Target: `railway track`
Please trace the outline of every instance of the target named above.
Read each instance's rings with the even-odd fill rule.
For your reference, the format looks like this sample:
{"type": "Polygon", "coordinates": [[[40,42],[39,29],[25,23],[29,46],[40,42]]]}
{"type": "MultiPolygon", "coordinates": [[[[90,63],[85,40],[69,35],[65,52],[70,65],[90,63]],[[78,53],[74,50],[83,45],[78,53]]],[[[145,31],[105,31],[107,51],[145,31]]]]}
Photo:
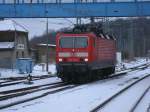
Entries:
{"type": "Polygon", "coordinates": [[[58,87],[64,86],[65,84],[61,82],[58,82],[56,83],[45,84],[41,85],[28,87],[16,89],[11,90],[3,91],[0,92],[0,101],[7,100],[7,99],[16,97],[21,96],[32,93],[37,92],[43,90],[50,89],[58,87]]]}
{"type": "MultiPolygon", "coordinates": [[[[57,82],[59,83],[54,83],[46,84],[35,86],[28,87],[16,89],[15,90],[11,90],[1,91],[0,94],[0,101],[3,102],[4,102],[4,104],[0,105],[0,109],[3,109],[16,105],[26,102],[40,98],[46,96],[50,94],[52,94],[63,91],[69,89],[77,87],[79,85],[67,85],[61,82],[57,82]],[[10,103],[9,101],[8,103],[7,100],[15,99],[17,96],[19,100],[16,100],[10,103]],[[33,97],[22,98],[28,95],[30,95],[33,97]],[[33,93],[38,93],[41,92],[43,93],[37,94],[39,95],[33,93]],[[7,103],[5,103],[6,101],[7,103]]],[[[114,74],[109,77],[103,78],[107,80],[110,79],[120,76],[121,76],[129,72],[131,72],[135,70],[142,69],[144,69],[148,67],[149,66],[145,66],[138,68],[137,66],[135,69],[131,69],[128,71],[123,72],[115,74],[114,74]]],[[[99,105],[98,107],[92,110],[91,112],[94,112],[98,110],[95,110],[100,108],[100,107],[99,105]]],[[[20,82],[12,82],[13,84],[16,83],[22,83],[22,81],[20,82]]],[[[35,79],[33,80],[41,80],[37,78],[35,79]]],[[[105,103],[102,104],[105,105],[105,103]]],[[[110,101],[105,101],[108,102],[110,101]]]]}
{"type": "Polygon", "coordinates": [[[14,82],[25,80],[27,78],[22,78],[24,79],[13,80],[7,79],[0,81],[0,85],[1,85],[14,82]]]}
{"type": "Polygon", "coordinates": [[[20,90],[5,91],[1,92],[0,99],[1,103],[3,101],[2,105],[0,105],[0,109],[8,108],[9,107],[23,103],[33,100],[46,96],[50,94],[52,94],[63,91],[69,89],[76,87],[78,86],[76,85],[67,85],[63,83],[60,82],[60,83],[51,84],[43,85],[36,87],[24,88],[23,88],[20,90]],[[11,102],[7,102],[8,99],[16,99],[14,98],[19,97],[17,98],[21,100],[14,101],[10,103],[11,102]],[[31,95],[30,97],[26,98],[24,98],[27,95],[31,95]],[[39,94],[36,93],[40,92],[39,93],[39,94]],[[20,98],[21,96],[22,98],[20,98]]]}
{"type": "Polygon", "coordinates": [[[147,109],[147,112],[150,112],[150,103],[147,109]]]}
{"type": "Polygon", "coordinates": [[[134,112],[135,110],[138,106],[141,101],[149,90],[150,90],[150,85],[143,93],[136,102],[133,106],[129,112],[134,112]]]}
{"type": "MultiPolygon", "coordinates": [[[[39,95],[29,98],[13,102],[9,103],[8,103],[5,105],[0,105],[0,109],[4,109],[9,107],[23,103],[33,100],[46,96],[50,94],[53,94],[58,92],[63,91],[67,89],[69,89],[77,87],[79,85],[67,85],[61,82],[57,83],[47,84],[44,85],[34,86],[26,88],[22,88],[14,90],[1,91],[0,94],[0,102],[6,101],[6,100],[18,97],[18,98],[26,95],[31,94],[45,90],[46,90],[46,91],[46,92],[45,92],[39,95]],[[52,90],[49,89],[56,89],[54,90],[50,91],[52,90]],[[51,90],[49,91],[47,93],[47,91],[47,90],[51,90]]],[[[122,73],[120,74],[115,75],[108,77],[110,78],[106,78],[106,80],[119,76],[124,74],[126,73],[122,73]]]]}
{"type": "MultiPolygon", "coordinates": [[[[20,84],[21,83],[25,83],[23,82],[27,81],[27,76],[26,78],[17,80],[9,80],[1,82],[0,83],[0,87],[4,87],[12,85],[20,84]]],[[[32,77],[32,81],[35,81],[44,79],[51,78],[51,76],[47,77],[49,76],[45,77],[46,76],[42,77],[32,77]]]]}
{"type": "MultiPolygon", "coordinates": [[[[0,109],[8,108],[8,107],[12,106],[26,102],[40,98],[45,96],[49,94],[51,94],[62,91],[64,90],[73,88],[79,86],[77,85],[67,85],[61,82],[57,82],[59,83],[54,83],[46,84],[35,86],[28,87],[16,89],[3,91],[0,92],[0,100],[1,102],[11,99],[18,97],[18,98],[26,95],[31,94],[38,92],[43,91],[45,90],[46,92],[45,92],[41,94],[40,95],[25,99],[13,102],[12,101],[9,105],[9,103],[5,105],[0,105],[0,109]],[[57,89],[53,91],[52,92],[51,90],[52,89],[57,89]],[[49,90],[51,91],[48,91],[48,93],[47,90],[49,90]]],[[[114,78],[125,74],[125,72],[122,73],[113,75],[109,77],[105,78],[106,80],[114,78]]]]}
{"type": "MultiPolygon", "coordinates": [[[[97,112],[101,110],[99,109],[101,109],[108,105],[111,101],[115,100],[115,98],[116,98],[122,94],[130,88],[131,88],[135,85],[141,81],[142,81],[147,78],[150,77],[150,74],[147,75],[137,80],[129,85],[122,89],[118,92],[113,95],[101,103],[89,112],[97,112]]],[[[130,112],[133,112],[136,107],[141,100],[149,89],[150,89],[150,87],[148,87],[143,93],[137,102],[138,103],[134,103],[136,104],[132,107],[130,112]]]]}
{"type": "MultiPolygon", "coordinates": [[[[79,86],[77,85],[67,85],[61,82],[57,83],[54,83],[42,85],[29,87],[12,90],[2,91],[0,93],[0,101],[3,102],[1,101],[6,101],[6,100],[18,97],[21,97],[26,95],[31,94],[45,90],[46,92],[45,92],[40,95],[25,99],[13,102],[12,101],[9,105],[9,103],[5,105],[0,105],[0,109],[8,108],[8,107],[20,104],[26,102],[40,98],[50,94],[53,94],[64,90],[73,88],[79,86]],[[51,89],[56,89],[52,91],[51,92],[51,89]],[[47,92],[47,90],[49,90],[50,88],[50,91],[47,92]]],[[[116,74],[109,77],[105,78],[106,80],[111,79],[115,77],[117,77],[125,74],[124,72],[120,74],[116,74]]]]}

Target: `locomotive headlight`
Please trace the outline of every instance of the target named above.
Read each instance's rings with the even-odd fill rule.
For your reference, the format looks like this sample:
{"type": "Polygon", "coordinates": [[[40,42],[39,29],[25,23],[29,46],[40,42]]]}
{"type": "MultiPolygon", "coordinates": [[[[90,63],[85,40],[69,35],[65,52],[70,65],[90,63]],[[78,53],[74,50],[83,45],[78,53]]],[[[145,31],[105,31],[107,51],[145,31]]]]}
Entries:
{"type": "Polygon", "coordinates": [[[61,58],[59,58],[59,62],[62,62],[64,60],[61,58]]]}
{"type": "Polygon", "coordinates": [[[86,62],[89,60],[86,58],[83,60],[86,62]]]}

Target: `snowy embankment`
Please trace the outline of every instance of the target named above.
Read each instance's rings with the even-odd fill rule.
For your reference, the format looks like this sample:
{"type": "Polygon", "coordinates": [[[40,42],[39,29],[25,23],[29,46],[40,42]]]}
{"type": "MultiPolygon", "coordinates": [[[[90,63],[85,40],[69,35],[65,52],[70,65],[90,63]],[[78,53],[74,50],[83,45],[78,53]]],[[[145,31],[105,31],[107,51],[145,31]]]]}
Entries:
{"type": "Polygon", "coordinates": [[[123,62],[116,65],[116,71],[119,71],[128,69],[136,67],[147,64],[150,64],[150,59],[142,58],[135,58],[135,60],[133,61],[127,61],[127,60],[123,62]]]}
{"type": "Polygon", "coordinates": [[[150,63],[150,60],[148,59],[142,58],[144,59],[139,58],[135,59],[135,61],[127,62],[125,62],[123,63],[127,69],[130,68],[136,67],[142,65],[147,64],[145,63],[150,63]]]}

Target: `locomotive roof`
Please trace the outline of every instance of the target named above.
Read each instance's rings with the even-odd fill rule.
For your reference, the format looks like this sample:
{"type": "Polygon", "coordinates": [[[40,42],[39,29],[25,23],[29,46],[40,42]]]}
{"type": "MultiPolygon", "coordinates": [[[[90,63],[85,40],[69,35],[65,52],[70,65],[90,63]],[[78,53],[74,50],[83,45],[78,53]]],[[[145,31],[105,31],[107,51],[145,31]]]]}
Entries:
{"type": "Polygon", "coordinates": [[[85,34],[92,33],[98,37],[101,38],[107,39],[116,40],[116,38],[112,35],[100,33],[101,34],[96,34],[93,32],[84,32],[80,33],[72,32],[64,32],[61,34],[85,34]]]}
{"type": "Polygon", "coordinates": [[[87,24],[77,25],[72,29],[63,31],[64,34],[67,34],[65,33],[70,34],[85,34],[92,33],[98,37],[108,39],[116,40],[113,35],[105,34],[103,30],[102,24],[98,24],[96,23],[94,24],[87,24]]]}
{"type": "Polygon", "coordinates": [[[108,34],[105,34],[105,35],[101,33],[101,35],[100,33],[98,37],[108,39],[115,40],[117,39],[113,36],[108,34]]]}

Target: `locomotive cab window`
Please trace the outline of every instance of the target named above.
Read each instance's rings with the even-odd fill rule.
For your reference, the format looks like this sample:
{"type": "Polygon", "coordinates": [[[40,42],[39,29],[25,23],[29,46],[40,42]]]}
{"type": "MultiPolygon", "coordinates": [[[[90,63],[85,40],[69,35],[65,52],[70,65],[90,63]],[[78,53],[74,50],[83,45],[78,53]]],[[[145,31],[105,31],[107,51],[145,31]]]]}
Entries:
{"type": "Polygon", "coordinates": [[[88,38],[86,37],[64,37],[60,38],[59,44],[61,48],[86,48],[88,45],[88,38]]]}
{"type": "Polygon", "coordinates": [[[88,38],[86,37],[77,37],[76,39],[75,37],[75,41],[74,45],[75,43],[74,47],[77,48],[86,48],[88,45],[88,38]]]}
{"type": "Polygon", "coordinates": [[[68,37],[63,37],[61,38],[59,43],[61,48],[73,48],[73,39],[68,37]]]}

